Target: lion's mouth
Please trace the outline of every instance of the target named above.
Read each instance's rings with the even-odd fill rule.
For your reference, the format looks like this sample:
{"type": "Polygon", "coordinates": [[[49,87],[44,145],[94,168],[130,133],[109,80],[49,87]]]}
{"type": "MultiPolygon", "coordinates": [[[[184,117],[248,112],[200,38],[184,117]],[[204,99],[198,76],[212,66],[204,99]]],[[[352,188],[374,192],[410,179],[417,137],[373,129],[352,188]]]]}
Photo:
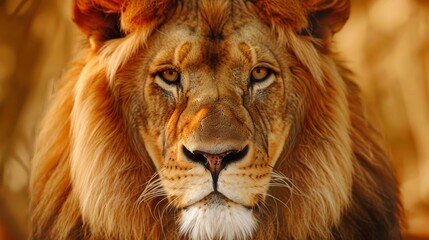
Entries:
{"type": "Polygon", "coordinates": [[[229,198],[223,194],[217,191],[214,191],[209,194],[200,200],[187,206],[181,208],[181,209],[185,210],[191,207],[197,206],[201,206],[202,205],[211,208],[215,208],[219,206],[225,206],[229,207],[234,206],[240,206],[245,208],[249,210],[252,210],[256,207],[252,206],[247,206],[237,202],[229,198]]]}
{"type": "Polygon", "coordinates": [[[181,208],[181,209],[185,210],[191,207],[199,205],[212,206],[216,206],[225,205],[230,202],[232,203],[236,203],[235,202],[231,200],[221,193],[217,192],[214,191],[203,198],[195,202],[181,208]]]}
{"type": "Polygon", "coordinates": [[[212,192],[212,193],[205,197],[203,200],[204,201],[209,205],[223,205],[227,202],[232,201],[227,198],[227,197],[222,194],[218,192],[212,192]]]}

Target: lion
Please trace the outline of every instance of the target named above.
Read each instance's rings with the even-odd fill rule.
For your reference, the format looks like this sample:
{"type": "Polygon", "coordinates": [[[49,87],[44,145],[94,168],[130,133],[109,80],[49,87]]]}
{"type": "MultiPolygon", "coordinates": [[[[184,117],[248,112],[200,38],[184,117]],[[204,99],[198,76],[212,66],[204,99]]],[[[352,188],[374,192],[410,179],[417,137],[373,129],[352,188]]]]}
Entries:
{"type": "Polygon", "coordinates": [[[347,69],[333,49],[332,38],[349,18],[350,2],[345,0],[73,0],[73,20],[84,36],[79,53],[58,85],[40,129],[31,173],[31,239],[356,239],[401,239],[401,205],[397,183],[393,169],[376,131],[366,120],[358,87],[352,80],[353,74],[347,69]]]}

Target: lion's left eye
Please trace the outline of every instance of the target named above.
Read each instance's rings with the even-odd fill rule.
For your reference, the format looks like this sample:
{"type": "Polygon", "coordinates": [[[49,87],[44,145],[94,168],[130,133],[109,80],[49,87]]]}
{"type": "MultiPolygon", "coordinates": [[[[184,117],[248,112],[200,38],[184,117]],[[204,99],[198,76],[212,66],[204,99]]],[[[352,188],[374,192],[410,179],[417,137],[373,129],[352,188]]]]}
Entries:
{"type": "Polygon", "coordinates": [[[272,73],[273,72],[269,69],[265,67],[255,67],[251,72],[251,80],[255,82],[260,82],[266,80],[272,73]]]}
{"type": "Polygon", "coordinates": [[[176,70],[172,69],[166,69],[168,70],[164,70],[158,73],[158,76],[165,82],[169,84],[176,83],[178,80],[179,82],[180,74],[176,70]]]}

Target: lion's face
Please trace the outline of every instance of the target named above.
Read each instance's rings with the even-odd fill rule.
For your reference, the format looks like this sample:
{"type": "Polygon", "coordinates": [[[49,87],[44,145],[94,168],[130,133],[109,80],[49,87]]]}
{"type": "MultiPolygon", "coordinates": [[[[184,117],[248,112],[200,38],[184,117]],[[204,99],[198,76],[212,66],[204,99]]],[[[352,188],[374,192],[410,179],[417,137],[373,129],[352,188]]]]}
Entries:
{"type": "Polygon", "coordinates": [[[136,116],[142,141],[156,167],[164,189],[170,202],[181,211],[182,230],[195,235],[200,231],[199,226],[212,226],[214,232],[221,234],[232,234],[228,231],[235,231],[243,236],[250,233],[256,222],[252,215],[252,209],[262,203],[266,197],[273,168],[286,140],[289,127],[287,89],[289,78],[289,72],[284,65],[287,60],[287,56],[279,54],[269,28],[256,20],[241,16],[240,22],[226,22],[221,31],[213,33],[207,32],[205,23],[188,22],[178,23],[168,23],[157,32],[149,42],[147,48],[128,69],[123,69],[124,73],[137,72],[134,81],[139,84],[136,102],[140,115],[136,116]]]}

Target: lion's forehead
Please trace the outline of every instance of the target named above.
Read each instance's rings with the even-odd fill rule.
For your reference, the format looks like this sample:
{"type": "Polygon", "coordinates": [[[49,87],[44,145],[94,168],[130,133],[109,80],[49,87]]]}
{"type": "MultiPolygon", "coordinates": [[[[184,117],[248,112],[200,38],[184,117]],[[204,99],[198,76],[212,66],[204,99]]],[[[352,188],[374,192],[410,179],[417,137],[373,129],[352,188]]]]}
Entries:
{"type": "Polygon", "coordinates": [[[232,60],[244,62],[255,63],[258,59],[269,58],[274,58],[273,45],[269,38],[270,32],[257,34],[251,33],[259,36],[250,36],[243,32],[239,32],[227,38],[217,41],[212,41],[202,34],[185,35],[184,30],[180,29],[174,29],[173,27],[169,30],[169,36],[165,36],[160,35],[157,40],[165,43],[153,46],[149,46],[156,49],[157,59],[155,61],[163,62],[168,61],[183,65],[199,65],[198,63],[207,63],[211,66],[217,66],[223,63],[228,63],[232,60]]]}
{"type": "Polygon", "coordinates": [[[157,55],[160,56],[160,62],[167,61],[186,66],[186,65],[195,67],[205,65],[215,68],[223,64],[230,64],[235,61],[239,64],[248,63],[255,64],[258,59],[274,59],[272,47],[274,39],[272,29],[266,24],[259,19],[253,9],[249,9],[245,4],[232,3],[232,1],[214,1],[213,4],[189,4],[184,6],[163,23],[155,33],[154,44],[148,44],[149,47],[156,48],[157,55]]]}

